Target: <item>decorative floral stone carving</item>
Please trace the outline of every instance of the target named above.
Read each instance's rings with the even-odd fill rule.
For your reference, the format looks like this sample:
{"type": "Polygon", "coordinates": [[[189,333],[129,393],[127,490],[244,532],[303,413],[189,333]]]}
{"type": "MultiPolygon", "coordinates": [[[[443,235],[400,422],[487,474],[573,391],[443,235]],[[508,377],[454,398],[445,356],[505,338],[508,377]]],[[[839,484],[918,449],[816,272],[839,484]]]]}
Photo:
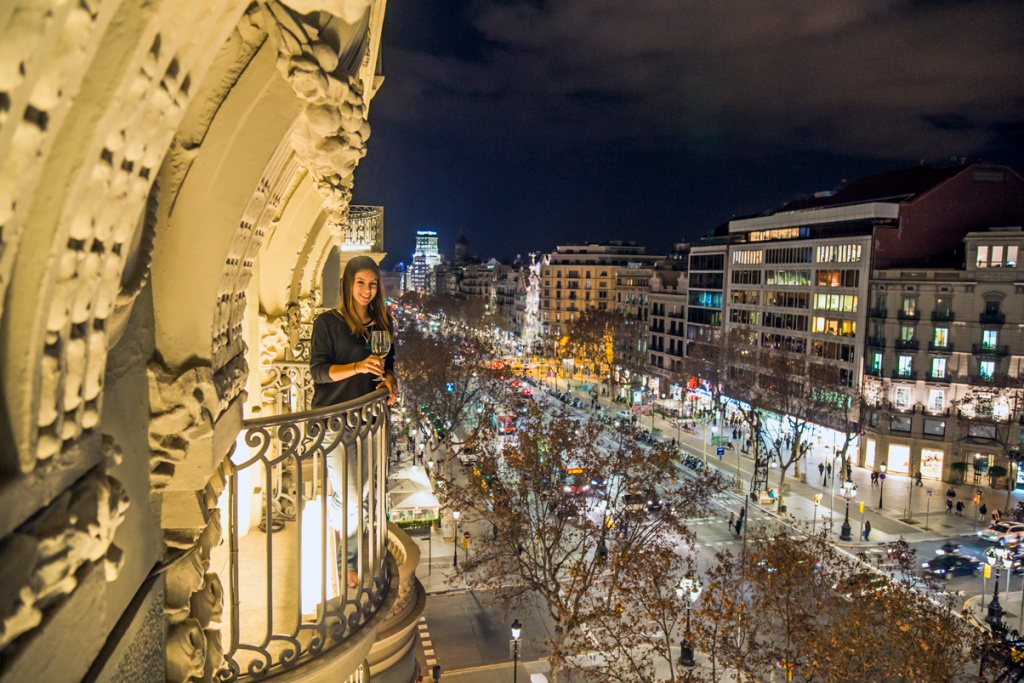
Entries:
{"type": "MultiPolygon", "coordinates": [[[[329,216],[328,221],[338,240],[343,239],[348,215],[354,169],[366,152],[366,142],[370,133],[360,86],[356,80],[338,69],[339,54],[327,42],[320,40],[319,30],[276,0],[271,0],[263,3],[268,33],[276,43],[278,51],[278,69],[299,97],[309,102],[293,128],[292,145],[302,164],[312,173],[319,192],[325,199],[325,209],[329,216]]],[[[364,0],[337,0],[329,6],[343,5],[347,15],[361,17],[370,4],[364,0]]],[[[290,3],[304,8],[323,4],[306,0],[290,3]]],[[[317,18],[320,13],[306,14],[317,18]]]]}
{"type": "Polygon", "coordinates": [[[174,476],[176,466],[184,462],[188,455],[189,444],[212,433],[214,423],[220,413],[219,402],[214,382],[212,370],[208,367],[193,368],[176,377],[172,376],[158,362],[149,364],[148,372],[150,392],[150,405],[152,416],[149,428],[151,483],[154,489],[159,490],[165,488],[174,476]]]}
{"type": "Polygon", "coordinates": [[[39,514],[0,543],[0,648],[40,623],[46,608],[77,587],[76,573],[85,563],[103,561],[106,580],[115,580],[123,562],[123,554],[112,542],[117,529],[123,521],[129,502],[121,483],[112,477],[93,471],[59,497],[39,514]]]}
{"type": "Polygon", "coordinates": [[[206,660],[207,639],[199,622],[194,619],[187,619],[179,623],[173,625],[168,629],[167,644],[167,682],[172,683],[184,683],[193,677],[203,676],[206,660]]]}
{"type": "Polygon", "coordinates": [[[223,616],[223,587],[218,575],[214,573],[207,573],[204,578],[204,587],[193,594],[190,601],[191,607],[191,616],[199,621],[205,629],[213,622],[220,623],[223,616]]]}

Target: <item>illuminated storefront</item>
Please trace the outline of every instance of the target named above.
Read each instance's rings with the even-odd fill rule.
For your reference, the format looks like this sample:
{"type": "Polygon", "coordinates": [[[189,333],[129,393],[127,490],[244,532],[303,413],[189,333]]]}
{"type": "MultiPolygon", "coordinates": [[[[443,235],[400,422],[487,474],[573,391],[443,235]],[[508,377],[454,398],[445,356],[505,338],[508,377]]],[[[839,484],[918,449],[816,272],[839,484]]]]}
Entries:
{"type": "Polygon", "coordinates": [[[888,450],[887,469],[888,473],[897,474],[909,474],[910,458],[910,447],[896,444],[890,444],[888,450]]]}
{"type": "Polygon", "coordinates": [[[866,442],[864,467],[868,469],[873,469],[875,464],[876,441],[873,439],[867,439],[866,442]]]}
{"type": "Polygon", "coordinates": [[[942,450],[930,449],[922,449],[921,454],[921,463],[920,470],[923,478],[941,479],[944,454],[942,450]]]}

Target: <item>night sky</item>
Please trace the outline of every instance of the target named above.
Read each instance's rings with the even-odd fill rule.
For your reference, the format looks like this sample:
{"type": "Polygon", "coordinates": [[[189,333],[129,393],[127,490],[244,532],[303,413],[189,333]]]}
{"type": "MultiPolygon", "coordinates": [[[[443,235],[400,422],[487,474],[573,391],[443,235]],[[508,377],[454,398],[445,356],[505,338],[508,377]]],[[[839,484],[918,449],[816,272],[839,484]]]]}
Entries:
{"type": "Polygon", "coordinates": [[[943,0],[554,0],[393,0],[387,4],[382,47],[383,86],[371,104],[368,154],[355,172],[354,203],[385,206],[385,266],[411,260],[415,229],[437,229],[442,250],[450,259],[460,228],[465,230],[475,256],[507,258],[568,243],[628,238],[648,247],[649,253],[665,253],[673,242],[699,237],[732,217],[760,212],[801,196],[838,187],[844,180],[921,163],[942,167],[962,158],[1007,164],[1024,174],[1024,0],[943,0]]]}

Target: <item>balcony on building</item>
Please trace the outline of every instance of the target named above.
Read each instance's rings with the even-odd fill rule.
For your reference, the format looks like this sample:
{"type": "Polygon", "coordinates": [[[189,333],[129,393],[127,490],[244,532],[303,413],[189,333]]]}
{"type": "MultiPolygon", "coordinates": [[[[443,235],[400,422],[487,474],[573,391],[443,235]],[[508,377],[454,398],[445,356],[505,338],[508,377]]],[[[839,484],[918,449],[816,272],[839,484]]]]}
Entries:
{"type": "Polygon", "coordinates": [[[879,348],[885,348],[886,344],[886,338],[871,337],[867,337],[866,343],[868,347],[879,348]]]}
{"type": "Polygon", "coordinates": [[[883,319],[887,319],[887,308],[882,308],[877,307],[870,309],[869,314],[871,318],[883,319]]]}
{"type": "Polygon", "coordinates": [[[920,312],[916,310],[911,311],[903,310],[897,310],[897,319],[901,321],[916,321],[920,320],[920,312]]]}
{"type": "Polygon", "coordinates": [[[952,353],[954,348],[953,344],[950,341],[943,345],[936,344],[935,342],[929,342],[928,347],[928,351],[934,353],[952,353]]]}
{"type": "Polygon", "coordinates": [[[993,356],[1001,357],[1008,354],[1008,345],[998,345],[972,344],[972,354],[976,355],[993,356]]]}
{"type": "Polygon", "coordinates": [[[968,382],[970,385],[981,386],[994,386],[995,378],[991,376],[977,375],[969,375],[968,382]]]}
{"type": "Polygon", "coordinates": [[[931,320],[934,322],[953,322],[955,318],[954,313],[948,310],[943,311],[933,311],[931,314],[931,320]]]}
{"type": "Polygon", "coordinates": [[[917,351],[919,347],[919,341],[912,339],[908,340],[898,339],[895,343],[895,348],[899,350],[910,350],[917,351]]]}
{"type": "Polygon", "coordinates": [[[385,499],[388,457],[391,441],[391,422],[385,389],[340,405],[311,409],[312,385],[308,362],[274,363],[275,381],[263,388],[275,397],[277,413],[245,420],[230,457],[232,463],[220,504],[226,542],[212,552],[211,567],[225,578],[224,664],[213,680],[272,680],[279,675],[302,681],[299,671],[350,672],[368,660],[371,669],[360,669],[363,681],[373,672],[375,657],[371,652],[380,627],[408,630],[402,641],[384,645],[388,660],[412,648],[413,625],[398,625],[417,607],[398,600],[400,593],[421,591],[414,573],[419,551],[408,537],[388,521],[385,499]],[[345,493],[334,490],[327,462],[341,454],[342,461],[355,457],[366,471],[364,505],[347,506],[351,514],[336,514],[329,503],[336,494],[344,499],[345,493]],[[352,562],[344,550],[350,530],[359,542],[352,562]],[[347,570],[358,572],[356,587],[348,587],[347,570]],[[354,429],[337,431],[341,424],[354,429]]]}
{"type": "Polygon", "coordinates": [[[999,312],[995,313],[983,313],[979,315],[979,323],[983,325],[1001,325],[1005,323],[1005,314],[999,312]]]}
{"type": "Polygon", "coordinates": [[[902,373],[898,370],[893,370],[891,374],[891,379],[895,380],[908,381],[916,381],[917,377],[917,373],[913,371],[910,372],[902,373]]]}
{"type": "Polygon", "coordinates": [[[951,375],[948,372],[940,375],[936,375],[928,372],[925,376],[925,381],[931,383],[942,383],[947,384],[951,383],[952,379],[951,375]]]}
{"type": "Polygon", "coordinates": [[[880,367],[878,368],[873,368],[869,366],[865,368],[864,373],[866,376],[875,377],[879,377],[879,378],[883,376],[883,371],[880,367]]]}

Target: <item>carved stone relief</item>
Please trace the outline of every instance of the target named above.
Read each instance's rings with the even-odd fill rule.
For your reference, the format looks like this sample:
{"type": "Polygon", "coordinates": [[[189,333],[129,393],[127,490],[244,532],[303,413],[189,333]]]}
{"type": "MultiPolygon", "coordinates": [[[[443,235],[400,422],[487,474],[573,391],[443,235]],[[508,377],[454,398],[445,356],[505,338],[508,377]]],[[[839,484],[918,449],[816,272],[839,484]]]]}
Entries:
{"type": "MultiPolygon", "coordinates": [[[[321,38],[319,29],[275,0],[262,2],[268,33],[277,45],[279,70],[298,96],[308,102],[293,131],[292,144],[302,164],[312,173],[319,192],[324,198],[328,221],[338,240],[342,240],[345,235],[354,169],[366,152],[366,141],[370,134],[362,93],[364,85],[338,69],[338,52],[321,38]]],[[[345,4],[346,16],[357,14],[360,18],[368,9],[370,3],[353,1],[330,4],[345,4]]],[[[299,2],[302,7],[320,3],[299,2]]]]}
{"type": "Polygon", "coordinates": [[[3,314],[6,289],[9,284],[30,200],[51,151],[55,135],[80,87],[82,78],[117,2],[98,0],[67,2],[60,0],[15,0],[13,9],[5,10],[5,21],[0,23],[0,99],[4,104],[0,109],[0,315],[3,314]]]}
{"type": "MultiPolygon", "coordinates": [[[[214,383],[212,370],[208,367],[193,368],[176,377],[170,375],[159,363],[153,362],[148,366],[151,418],[149,429],[151,484],[155,491],[166,488],[188,459],[190,450],[199,441],[212,436],[214,423],[220,414],[220,404],[214,383]]],[[[205,473],[210,467],[201,467],[199,463],[191,463],[205,473]]],[[[191,488],[197,489],[203,482],[194,482],[191,488]]]]}
{"type": "Polygon", "coordinates": [[[113,543],[114,534],[124,519],[129,502],[121,483],[116,479],[94,471],[87,475],[36,516],[0,543],[0,649],[25,632],[39,625],[47,608],[61,597],[70,594],[77,586],[76,572],[86,563],[104,561],[106,581],[116,579],[123,563],[123,554],[113,543]]]}

